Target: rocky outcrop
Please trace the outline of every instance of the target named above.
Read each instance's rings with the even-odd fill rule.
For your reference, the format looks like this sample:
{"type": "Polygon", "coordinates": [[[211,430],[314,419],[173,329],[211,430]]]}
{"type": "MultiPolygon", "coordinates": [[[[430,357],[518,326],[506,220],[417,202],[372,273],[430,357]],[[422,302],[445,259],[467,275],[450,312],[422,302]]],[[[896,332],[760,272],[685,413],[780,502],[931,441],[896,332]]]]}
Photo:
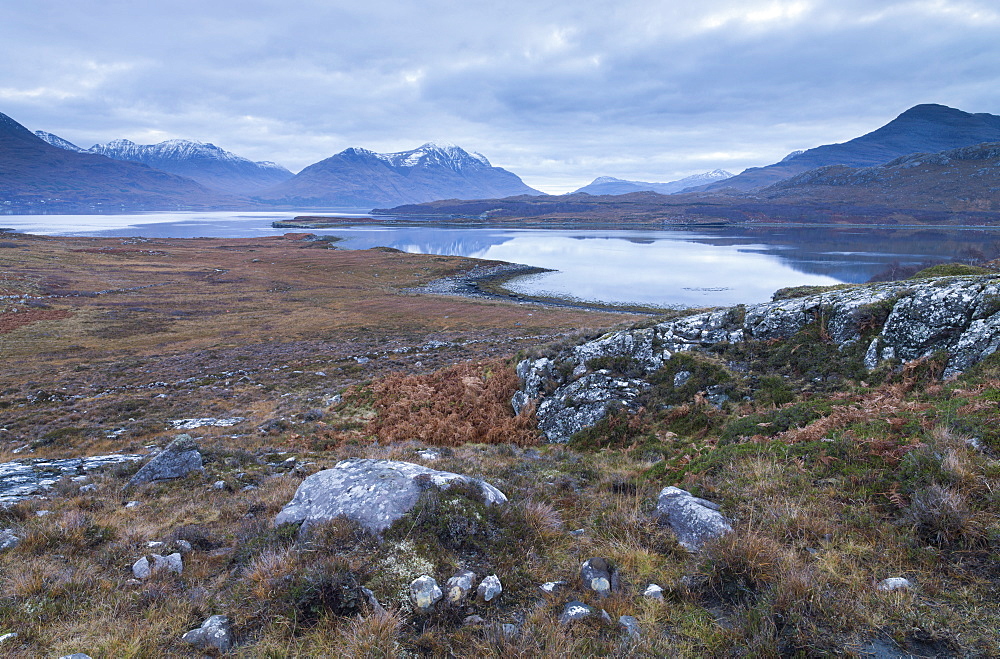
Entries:
{"type": "Polygon", "coordinates": [[[486,504],[506,504],[507,498],[501,491],[482,480],[463,475],[431,469],[420,465],[404,462],[369,459],[349,459],[340,462],[333,468],[315,473],[304,480],[291,500],[276,517],[275,525],[301,522],[304,530],[313,524],[344,516],[359,523],[370,532],[379,534],[412,509],[423,490],[433,486],[444,491],[457,484],[473,486],[480,494],[486,504]]]}
{"type": "Polygon", "coordinates": [[[886,360],[910,361],[943,351],[948,354],[945,377],[968,368],[1000,348],[1000,278],[989,276],[945,277],[849,287],[796,298],[696,314],[646,328],[614,332],[551,357],[523,361],[516,367],[523,385],[511,401],[516,412],[534,401],[540,428],[551,442],[564,442],[581,429],[590,427],[614,409],[636,410],[641,394],[649,388],[648,378],[678,353],[709,350],[718,344],[787,339],[809,325],[821,323],[823,335],[842,349],[866,340],[864,366],[873,370],[886,360]],[[628,363],[625,375],[608,365],[628,363]]]}

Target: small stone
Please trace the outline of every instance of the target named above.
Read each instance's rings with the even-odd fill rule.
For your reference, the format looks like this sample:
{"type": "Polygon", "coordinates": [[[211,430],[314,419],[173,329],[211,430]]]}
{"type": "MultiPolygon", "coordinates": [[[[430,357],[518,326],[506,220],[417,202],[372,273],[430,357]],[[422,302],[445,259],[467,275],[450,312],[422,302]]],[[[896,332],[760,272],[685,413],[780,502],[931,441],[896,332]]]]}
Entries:
{"type": "Polygon", "coordinates": [[[477,588],[477,596],[485,602],[490,602],[497,598],[502,592],[502,586],[498,576],[494,574],[484,578],[477,588]]]}
{"type": "Polygon", "coordinates": [[[85,483],[89,480],[89,476],[83,475],[78,475],[80,476],[75,476],[70,479],[72,482],[81,483],[85,483]]]}
{"type": "Polygon", "coordinates": [[[39,510],[35,512],[35,513],[37,517],[43,517],[48,515],[53,514],[52,511],[46,510],[39,510]]]}
{"type": "Polygon", "coordinates": [[[594,610],[587,605],[579,601],[571,601],[566,604],[559,618],[560,624],[567,624],[590,617],[594,615],[594,610]]]}
{"type": "Polygon", "coordinates": [[[0,635],[0,643],[17,638],[18,634],[15,632],[11,632],[0,635]]]}
{"type": "Polygon", "coordinates": [[[221,652],[228,652],[232,647],[232,638],[230,622],[228,616],[214,615],[204,621],[201,627],[189,631],[182,636],[181,640],[201,650],[215,649],[221,652]]]}
{"type": "Polygon", "coordinates": [[[882,580],[877,586],[877,591],[890,592],[902,590],[910,590],[914,588],[914,584],[908,579],[901,577],[892,577],[882,580]]]}
{"type": "Polygon", "coordinates": [[[423,459],[431,461],[437,460],[441,457],[441,453],[432,449],[423,450],[417,451],[417,455],[423,459]]]}
{"type": "Polygon", "coordinates": [[[92,659],[90,656],[84,653],[72,653],[74,654],[60,656],[59,659],[92,659]]]}
{"type": "Polygon", "coordinates": [[[214,482],[212,486],[212,490],[226,490],[226,482],[223,480],[219,480],[214,482]]]}
{"type": "Polygon", "coordinates": [[[467,626],[480,625],[485,622],[484,618],[478,615],[470,615],[463,619],[463,625],[467,626]]]}
{"type": "Polygon", "coordinates": [[[133,509],[142,505],[142,502],[138,501],[129,501],[123,506],[127,509],[133,509]]]}
{"type": "Polygon", "coordinates": [[[190,542],[186,540],[180,539],[173,542],[174,546],[181,554],[185,554],[191,552],[193,548],[190,542]]]}
{"type": "Polygon", "coordinates": [[[581,528],[582,529],[577,529],[569,532],[570,535],[576,537],[580,537],[584,535],[585,533],[585,529],[581,528]]]}
{"type": "Polygon", "coordinates": [[[619,590],[619,579],[617,570],[609,560],[598,557],[587,560],[582,564],[580,574],[584,587],[593,591],[602,597],[607,597],[610,593],[619,590]]]}
{"type": "Polygon", "coordinates": [[[473,581],[476,576],[473,572],[466,570],[462,570],[449,579],[446,584],[447,601],[451,604],[457,604],[463,600],[472,591],[473,585],[473,581]]]}
{"type": "Polygon", "coordinates": [[[660,600],[664,600],[663,588],[658,585],[654,583],[650,583],[643,592],[643,596],[653,599],[660,600]]]}
{"type": "Polygon", "coordinates": [[[180,553],[174,553],[167,556],[156,554],[142,557],[133,564],[132,569],[135,578],[143,580],[162,570],[166,570],[177,574],[181,574],[183,570],[183,562],[180,553]]]}
{"type": "Polygon", "coordinates": [[[16,535],[13,529],[5,529],[0,532],[0,551],[12,549],[20,543],[21,539],[20,537],[16,535]]]}
{"type": "Polygon", "coordinates": [[[549,594],[554,594],[558,590],[562,590],[568,583],[564,581],[557,581],[555,582],[547,582],[538,586],[542,591],[549,594]]]}
{"type": "Polygon", "coordinates": [[[410,598],[417,609],[423,612],[429,611],[444,596],[435,579],[428,575],[423,575],[412,582],[409,587],[410,594],[410,598]]]}
{"type": "Polygon", "coordinates": [[[634,616],[622,615],[619,619],[618,623],[627,633],[629,637],[637,639],[641,636],[641,632],[638,621],[634,616]]]}
{"type": "Polygon", "coordinates": [[[81,494],[84,493],[93,492],[97,490],[97,485],[92,483],[83,485],[78,489],[81,494]]]}
{"type": "Polygon", "coordinates": [[[145,544],[147,548],[156,548],[161,547],[165,544],[161,541],[149,541],[145,544]]]}

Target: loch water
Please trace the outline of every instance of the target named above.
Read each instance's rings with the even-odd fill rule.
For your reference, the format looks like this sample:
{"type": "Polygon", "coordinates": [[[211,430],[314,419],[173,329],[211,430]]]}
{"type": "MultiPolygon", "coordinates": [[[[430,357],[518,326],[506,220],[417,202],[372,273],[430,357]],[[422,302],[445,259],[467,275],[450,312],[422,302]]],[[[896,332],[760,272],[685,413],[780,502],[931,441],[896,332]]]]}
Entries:
{"type": "MultiPolygon", "coordinates": [[[[766,301],[776,289],[789,286],[864,282],[889,269],[948,261],[1000,257],[1000,230],[943,227],[745,226],[711,228],[607,229],[472,227],[426,222],[310,229],[312,233],[334,235],[344,239],[337,245],[352,249],[386,246],[417,253],[457,255],[521,263],[554,271],[515,279],[507,287],[524,295],[548,295],[609,303],[686,307],[719,306],[766,301]]],[[[320,212],[304,210],[289,212],[166,212],[123,215],[9,215],[0,217],[0,226],[24,232],[51,235],[146,237],[256,237],[296,231],[271,227],[272,222],[320,212]]],[[[321,212],[332,215],[363,215],[359,208],[321,212]]]]}

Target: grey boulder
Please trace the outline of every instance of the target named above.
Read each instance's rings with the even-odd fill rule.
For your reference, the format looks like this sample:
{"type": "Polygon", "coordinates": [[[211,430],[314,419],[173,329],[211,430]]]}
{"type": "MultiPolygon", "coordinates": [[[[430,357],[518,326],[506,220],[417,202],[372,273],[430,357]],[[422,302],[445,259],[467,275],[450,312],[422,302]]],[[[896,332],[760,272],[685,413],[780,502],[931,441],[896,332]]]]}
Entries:
{"type": "Polygon", "coordinates": [[[167,447],[148,462],[130,479],[125,488],[132,487],[155,481],[181,478],[194,471],[204,471],[202,457],[194,440],[189,435],[183,434],[177,436],[167,447]]]}
{"type": "Polygon", "coordinates": [[[182,636],[181,640],[201,650],[215,649],[221,652],[227,652],[231,649],[233,644],[230,621],[227,616],[219,615],[214,615],[206,619],[200,627],[189,631],[182,636]]]}
{"type": "Polygon", "coordinates": [[[477,488],[484,502],[489,505],[506,503],[507,497],[498,489],[482,480],[463,475],[433,469],[412,463],[372,459],[349,459],[340,462],[332,468],[315,473],[301,483],[293,498],[276,516],[275,525],[301,522],[303,531],[313,524],[344,516],[355,521],[372,533],[379,534],[412,509],[423,490],[429,487],[446,490],[453,484],[466,484],[477,488]]]}
{"type": "Polygon", "coordinates": [[[733,531],[730,523],[719,511],[719,506],[712,502],[693,496],[690,492],[670,485],[660,492],[655,513],[659,522],[668,525],[676,536],[680,545],[691,552],[698,552],[704,543],[733,531]]]}

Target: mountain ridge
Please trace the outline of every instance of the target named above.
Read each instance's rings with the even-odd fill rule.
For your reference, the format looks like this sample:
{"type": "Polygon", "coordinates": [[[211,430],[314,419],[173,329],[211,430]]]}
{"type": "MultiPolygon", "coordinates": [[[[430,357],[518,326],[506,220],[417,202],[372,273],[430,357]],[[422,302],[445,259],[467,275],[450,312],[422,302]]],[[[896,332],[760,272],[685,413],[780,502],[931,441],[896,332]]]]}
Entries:
{"type": "Polygon", "coordinates": [[[711,171],[668,182],[649,182],[628,180],[607,176],[601,176],[594,179],[591,183],[576,190],[571,194],[582,193],[597,195],[611,195],[626,194],[631,192],[650,191],[662,194],[676,194],[692,188],[731,178],[733,174],[721,169],[711,171]]]}

